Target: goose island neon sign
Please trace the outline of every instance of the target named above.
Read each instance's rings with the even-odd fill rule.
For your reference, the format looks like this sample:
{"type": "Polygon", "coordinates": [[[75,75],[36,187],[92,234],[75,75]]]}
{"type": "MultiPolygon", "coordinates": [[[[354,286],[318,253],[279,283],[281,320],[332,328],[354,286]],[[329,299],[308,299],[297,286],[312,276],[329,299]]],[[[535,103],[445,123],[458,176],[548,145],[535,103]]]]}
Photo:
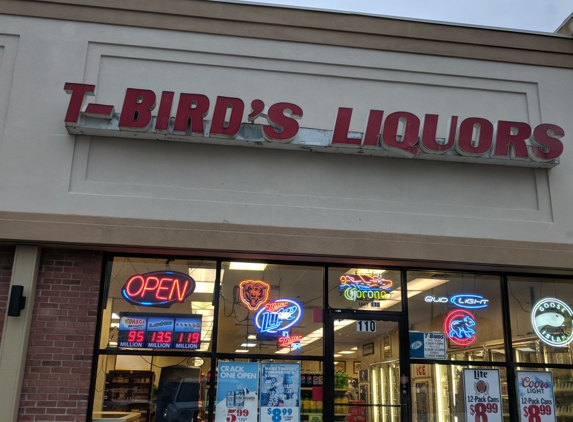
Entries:
{"type": "Polygon", "coordinates": [[[268,105],[259,99],[251,100],[249,113],[245,109],[245,103],[239,98],[218,96],[212,109],[210,98],[201,94],[181,93],[176,103],[174,92],[164,91],[158,96],[153,90],[127,88],[120,114],[115,113],[115,106],[96,103],[85,104],[87,95],[95,95],[95,85],[76,83],[65,83],[64,90],[71,95],[64,121],[69,133],[98,136],[246,146],[369,155],[496,164],[527,167],[550,168],[558,164],[564,146],[560,140],[564,135],[563,129],[555,124],[541,123],[534,127],[524,122],[500,120],[494,123],[482,117],[468,117],[464,119],[454,116],[445,119],[435,114],[425,114],[422,118],[406,111],[386,112],[382,110],[370,110],[365,120],[365,132],[349,132],[351,120],[356,120],[352,108],[338,107],[333,130],[301,128],[298,122],[304,115],[302,108],[294,103],[280,102],[268,105]],[[205,119],[212,110],[211,121],[205,119]],[[267,124],[255,123],[262,118],[267,124]],[[157,102],[159,106],[154,115],[157,102]]]}

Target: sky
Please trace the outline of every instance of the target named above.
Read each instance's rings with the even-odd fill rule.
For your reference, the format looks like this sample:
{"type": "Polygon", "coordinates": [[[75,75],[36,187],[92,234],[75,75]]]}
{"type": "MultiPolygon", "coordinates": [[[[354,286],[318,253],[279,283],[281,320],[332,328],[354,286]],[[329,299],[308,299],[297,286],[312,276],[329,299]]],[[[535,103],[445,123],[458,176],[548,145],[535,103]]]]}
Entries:
{"type": "Polygon", "coordinates": [[[261,3],[308,8],[333,10],[436,21],[522,30],[540,32],[554,32],[573,11],[573,0],[269,0],[251,1],[217,0],[221,1],[251,3],[261,3]]]}

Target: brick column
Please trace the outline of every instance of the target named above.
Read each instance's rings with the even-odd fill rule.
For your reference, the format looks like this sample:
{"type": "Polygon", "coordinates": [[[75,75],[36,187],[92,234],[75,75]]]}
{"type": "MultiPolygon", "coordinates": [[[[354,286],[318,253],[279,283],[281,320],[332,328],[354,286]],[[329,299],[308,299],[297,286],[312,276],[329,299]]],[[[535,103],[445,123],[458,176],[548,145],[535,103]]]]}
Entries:
{"type": "Polygon", "coordinates": [[[82,422],[86,420],[93,352],[95,339],[102,264],[102,252],[76,250],[44,249],[41,258],[33,316],[20,405],[18,421],[67,421],[82,422]]]}

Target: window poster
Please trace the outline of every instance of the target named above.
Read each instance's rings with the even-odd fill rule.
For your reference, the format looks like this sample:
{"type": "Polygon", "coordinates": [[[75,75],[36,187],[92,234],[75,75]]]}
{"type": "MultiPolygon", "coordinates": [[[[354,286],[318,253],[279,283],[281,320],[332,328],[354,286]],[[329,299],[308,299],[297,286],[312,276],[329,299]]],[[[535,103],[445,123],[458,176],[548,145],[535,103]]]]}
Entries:
{"type": "Polygon", "coordinates": [[[257,422],[259,371],[259,364],[255,362],[230,362],[218,361],[218,377],[216,397],[216,407],[215,422],[257,422]]]}
{"type": "Polygon", "coordinates": [[[521,422],[555,422],[555,403],[552,374],[551,372],[528,371],[517,371],[517,387],[521,422]]]}
{"type": "Polygon", "coordinates": [[[464,391],[464,397],[467,422],[503,422],[502,399],[501,394],[499,369],[463,369],[464,391]]]}
{"type": "Polygon", "coordinates": [[[300,422],[300,364],[296,363],[261,363],[261,376],[260,380],[261,402],[260,408],[261,422],[300,422]]]}

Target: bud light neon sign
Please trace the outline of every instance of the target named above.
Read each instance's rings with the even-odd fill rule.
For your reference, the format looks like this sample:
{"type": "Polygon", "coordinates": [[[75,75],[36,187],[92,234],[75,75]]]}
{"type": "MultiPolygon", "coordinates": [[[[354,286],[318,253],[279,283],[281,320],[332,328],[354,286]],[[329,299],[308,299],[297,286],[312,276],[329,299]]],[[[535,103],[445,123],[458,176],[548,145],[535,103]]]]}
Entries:
{"type": "Polygon", "coordinates": [[[484,296],[469,294],[460,294],[451,297],[450,300],[451,304],[460,307],[468,309],[482,309],[487,307],[489,300],[482,297],[484,296]]]}
{"type": "Polygon", "coordinates": [[[392,290],[393,282],[378,275],[371,276],[367,275],[355,275],[345,274],[340,277],[340,284],[339,289],[343,292],[343,296],[348,300],[354,301],[361,300],[385,300],[389,299],[389,294],[392,290]]]}
{"type": "Polygon", "coordinates": [[[444,329],[447,336],[453,344],[463,347],[466,347],[473,343],[476,339],[476,332],[474,328],[476,325],[475,317],[468,311],[461,309],[457,309],[452,311],[446,316],[444,324],[444,329]]]}
{"type": "Polygon", "coordinates": [[[253,318],[253,323],[260,333],[276,333],[280,331],[286,330],[299,322],[303,314],[303,308],[300,303],[292,299],[280,299],[263,304],[265,307],[260,308],[253,318]]]}
{"type": "Polygon", "coordinates": [[[122,288],[121,293],[125,300],[134,305],[156,307],[169,307],[174,303],[182,303],[195,289],[196,284],[193,278],[183,273],[171,271],[156,271],[143,274],[136,274],[131,276],[122,288]]]}

